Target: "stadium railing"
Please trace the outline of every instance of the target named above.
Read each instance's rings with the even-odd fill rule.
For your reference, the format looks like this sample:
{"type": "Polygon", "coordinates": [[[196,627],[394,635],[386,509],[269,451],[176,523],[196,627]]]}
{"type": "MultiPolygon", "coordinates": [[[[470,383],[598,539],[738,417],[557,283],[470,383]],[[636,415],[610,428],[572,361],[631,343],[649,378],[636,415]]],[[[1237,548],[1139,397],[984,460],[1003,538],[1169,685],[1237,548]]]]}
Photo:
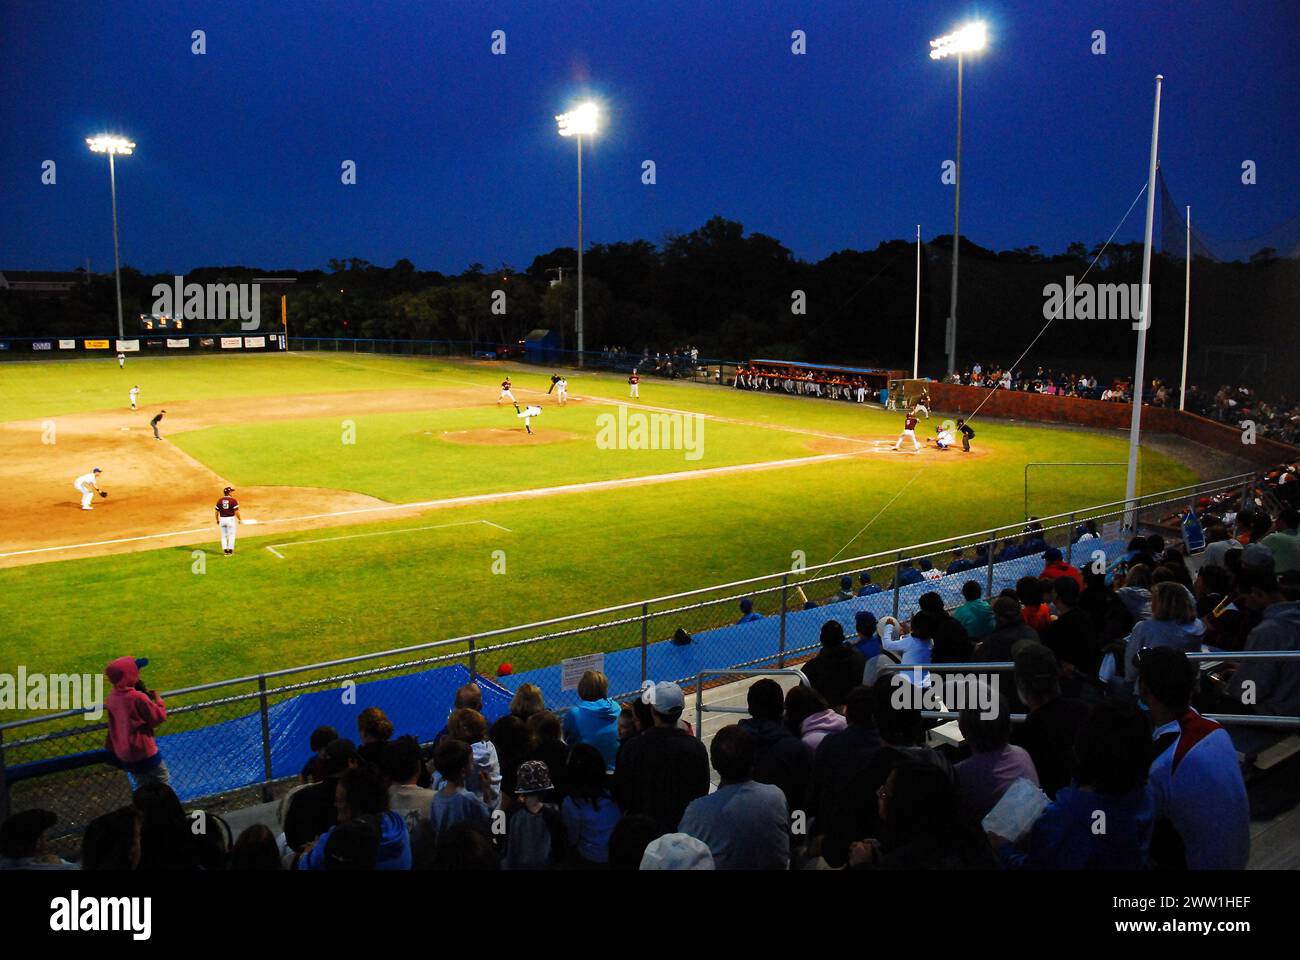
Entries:
{"type": "MultiPolygon", "coordinates": [[[[838,618],[851,638],[858,610],[899,618],[910,616],[921,593],[937,591],[948,608],[962,603],[961,587],[970,578],[980,582],[986,596],[1042,570],[1041,549],[1057,545],[1077,567],[1100,555],[1109,564],[1123,553],[1128,531],[1113,530],[1127,511],[1124,500],[1043,517],[1038,535],[1043,543],[1032,555],[1000,560],[1001,548],[1026,536],[1021,522],[957,536],[549,619],[184,688],[164,693],[170,718],[159,734],[167,755],[166,737],[202,730],[209,767],[198,785],[172,781],[184,801],[243,805],[265,799],[298,772],[270,759],[306,750],[306,733],[296,732],[301,713],[293,707],[308,695],[351,696],[350,717],[373,704],[392,714],[439,717],[450,704],[421,693],[418,687],[387,682],[458,664],[470,675],[492,677],[503,662],[513,666],[505,684],[537,683],[550,709],[563,710],[579,701],[575,690],[564,682],[563,660],[579,655],[601,654],[613,697],[624,699],[638,695],[647,679],[669,679],[689,687],[701,670],[791,666],[817,652],[822,623],[838,618]],[[931,560],[936,570],[959,548],[968,553],[983,546],[983,559],[970,570],[909,583],[899,571],[901,561],[931,560]],[[840,578],[853,575],[853,594],[865,572],[883,589],[871,596],[840,597],[840,578]],[[739,625],[737,605],[746,597],[764,617],[739,625]],[[1079,525],[1094,519],[1104,540],[1078,541],[1079,525]]],[[[61,830],[80,831],[92,817],[130,801],[127,777],[103,762],[104,722],[86,723],[85,711],[64,711],[0,724],[0,812],[43,805],[60,813],[61,830]],[[11,789],[6,770],[23,777],[11,789]]],[[[1242,474],[1141,496],[1133,501],[1139,529],[1176,533],[1182,511],[1204,498],[1255,499],[1258,474],[1242,474]]]]}

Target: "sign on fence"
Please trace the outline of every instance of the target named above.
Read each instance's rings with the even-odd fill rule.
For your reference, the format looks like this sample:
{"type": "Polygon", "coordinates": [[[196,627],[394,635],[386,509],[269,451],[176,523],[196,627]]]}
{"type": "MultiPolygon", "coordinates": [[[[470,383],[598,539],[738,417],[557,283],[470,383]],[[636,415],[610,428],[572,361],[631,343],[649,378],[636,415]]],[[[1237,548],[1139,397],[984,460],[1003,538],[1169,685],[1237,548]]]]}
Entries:
{"type": "Polygon", "coordinates": [[[572,691],[577,689],[578,684],[585,672],[590,671],[604,672],[604,653],[596,653],[579,657],[564,659],[562,663],[562,691],[572,691]]]}
{"type": "Polygon", "coordinates": [[[243,337],[245,348],[264,348],[266,344],[266,340],[265,336],[257,336],[253,337],[243,337]]]}
{"type": "Polygon", "coordinates": [[[52,351],[53,345],[51,341],[34,341],[31,348],[35,351],[52,351]]]}
{"type": "Polygon", "coordinates": [[[58,341],[60,350],[72,350],[76,348],[76,339],[61,339],[58,341]]]}
{"type": "Polygon", "coordinates": [[[139,352],[140,348],[140,340],[126,340],[120,339],[116,341],[116,349],[118,353],[133,352],[139,352]]]}
{"type": "Polygon", "coordinates": [[[180,339],[167,338],[166,342],[167,348],[188,348],[190,344],[189,338],[178,338],[180,339]]]}
{"type": "Polygon", "coordinates": [[[241,337],[222,337],[220,341],[222,349],[232,349],[241,348],[243,341],[241,337]]]}
{"type": "Polygon", "coordinates": [[[94,349],[101,349],[106,350],[109,346],[109,341],[106,339],[88,339],[83,341],[85,349],[91,350],[94,349]]]}

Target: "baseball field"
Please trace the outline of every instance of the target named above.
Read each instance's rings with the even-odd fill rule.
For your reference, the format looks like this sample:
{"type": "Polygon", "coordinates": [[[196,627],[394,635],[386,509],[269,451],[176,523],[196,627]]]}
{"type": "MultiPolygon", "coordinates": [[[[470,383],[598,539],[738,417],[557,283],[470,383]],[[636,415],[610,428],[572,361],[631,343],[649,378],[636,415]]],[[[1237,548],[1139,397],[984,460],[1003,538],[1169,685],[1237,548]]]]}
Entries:
{"type": "MultiPolygon", "coordinates": [[[[0,669],[98,673],[109,658],[125,653],[152,657],[150,684],[164,689],[491,629],[786,569],[798,549],[811,564],[1021,521],[1024,464],[1045,461],[1103,462],[1125,459],[1126,439],[1115,434],[978,420],[974,452],[891,450],[903,418],[879,408],[646,378],[632,401],[624,377],[568,370],[569,403],[547,394],[551,371],[522,365],[367,355],[289,354],[139,358],[5,364],[0,374],[0,669]],[[230,484],[244,517],[235,556],[222,556],[212,506],[230,484]],[[509,372],[518,402],[542,407],[529,435],[511,404],[498,404],[499,384],[509,372]],[[96,467],[105,497],[83,512],[73,480],[96,467]],[[128,389],[140,387],[139,410],[129,410],[128,389]],[[156,441],[148,421],[165,409],[156,441]]],[[[1043,514],[1122,497],[1122,470],[1058,472],[1034,497],[1033,512],[1043,514]]],[[[1189,467],[1144,449],[1140,488],[1149,492],[1195,481],[1189,467]]],[[[939,409],[919,430],[923,436],[948,415],[939,409]]]]}

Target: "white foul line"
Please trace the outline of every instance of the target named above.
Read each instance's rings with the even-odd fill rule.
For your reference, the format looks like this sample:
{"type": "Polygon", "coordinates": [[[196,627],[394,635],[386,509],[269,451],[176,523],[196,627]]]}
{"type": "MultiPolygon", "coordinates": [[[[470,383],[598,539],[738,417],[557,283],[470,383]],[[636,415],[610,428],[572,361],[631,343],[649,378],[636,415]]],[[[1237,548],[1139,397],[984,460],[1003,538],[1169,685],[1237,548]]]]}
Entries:
{"type": "Polygon", "coordinates": [[[411,528],[406,528],[398,530],[387,530],[309,540],[292,541],[267,545],[266,548],[281,559],[286,558],[273,547],[292,546],[321,543],[369,537],[447,528],[468,525],[485,524],[507,532],[514,532],[509,529],[490,521],[482,520],[474,520],[411,528]]]}

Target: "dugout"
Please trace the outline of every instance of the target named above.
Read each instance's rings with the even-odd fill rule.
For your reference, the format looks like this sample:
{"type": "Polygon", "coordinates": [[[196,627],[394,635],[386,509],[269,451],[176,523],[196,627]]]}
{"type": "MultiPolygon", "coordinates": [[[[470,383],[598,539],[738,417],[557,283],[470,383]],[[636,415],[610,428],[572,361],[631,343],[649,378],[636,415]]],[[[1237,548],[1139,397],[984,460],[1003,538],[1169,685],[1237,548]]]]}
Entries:
{"type": "Polygon", "coordinates": [[[746,362],[748,367],[757,368],[763,372],[796,377],[805,377],[810,372],[814,375],[814,379],[826,382],[833,380],[864,381],[869,392],[875,394],[888,389],[892,381],[906,376],[904,371],[838,366],[765,359],[753,359],[746,362]]]}
{"type": "Polygon", "coordinates": [[[541,365],[550,365],[557,362],[561,359],[562,352],[559,336],[554,331],[543,329],[535,329],[526,336],[523,342],[523,349],[526,362],[541,365]]]}

